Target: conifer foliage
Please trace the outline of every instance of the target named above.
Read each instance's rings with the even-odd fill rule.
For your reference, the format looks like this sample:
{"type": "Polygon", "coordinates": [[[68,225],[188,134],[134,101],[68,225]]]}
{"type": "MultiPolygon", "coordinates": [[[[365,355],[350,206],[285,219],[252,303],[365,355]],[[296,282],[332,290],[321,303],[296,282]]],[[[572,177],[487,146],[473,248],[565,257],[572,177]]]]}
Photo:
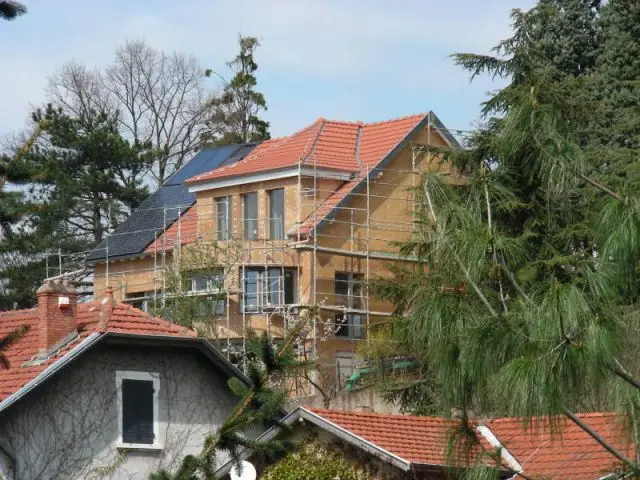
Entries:
{"type": "MultiPolygon", "coordinates": [[[[211,114],[208,122],[209,130],[205,136],[205,140],[221,145],[261,141],[269,139],[270,135],[268,131],[269,123],[260,118],[259,114],[267,110],[266,101],[264,95],[256,90],[257,80],[255,76],[258,66],[254,58],[255,53],[260,44],[256,37],[240,36],[238,41],[240,51],[228,65],[236,75],[226,84],[222,93],[211,101],[211,114]]],[[[210,76],[213,71],[209,70],[205,73],[210,76]]]]}
{"type": "MultiPolygon", "coordinates": [[[[635,43],[627,30],[628,15],[617,15],[616,11],[634,12],[629,2],[612,0],[601,8],[598,2],[543,0],[529,12],[514,11],[514,36],[499,45],[496,58],[462,53],[454,59],[474,75],[485,72],[506,78],[510,84],[493,95],[484,105],[485,125],[470,138],[469,149],[462,152],[423,148],[423,155],[438,153],[458,166],[461,178],[452,183],[447,175],[425,174],[418,190],[421,210],[414,237],[402,246],[403,254],[417,256],[425,267],[404,272],[404,281],[377,285],[381,295],[394,301],[398,314],[395,338],[416,361],[419,380],[396,391],[411,410],[424,411],[425,396],[408,396],[405,391],[428,383],[437,394],[428,398],[432,413],[460,412],[465,424],[474,415],[547,416],[552,424],[560,416],[568,417],[616,457],[623,470],[619,478],[640,476],[640,464],[581,423],[574,411],[617,409],[626,426],[619,435],[640,444],[640,361],[637,349],[640,242],[640,178],[637,165],[638,148],[615,140],[640,132],[634,110],[639,102],[626,97],[626,118],[608,124],[613,141],[602,141],[603,119],[597,115],[613,102],[625,106],[616,94],[598,88],[613,69],[604,69],[609,53],[600,50],[598,38],[635,43]]],[[[497,471],[484,468],[469,471],[468,478],[497,478],[497,471]]]]}

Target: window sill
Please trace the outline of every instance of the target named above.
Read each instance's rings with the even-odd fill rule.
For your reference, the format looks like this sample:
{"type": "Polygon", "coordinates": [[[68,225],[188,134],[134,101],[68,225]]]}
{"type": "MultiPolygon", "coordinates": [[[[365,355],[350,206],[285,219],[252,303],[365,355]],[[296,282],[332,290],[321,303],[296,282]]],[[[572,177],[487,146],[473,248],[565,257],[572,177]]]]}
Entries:
{"type": "Polygon", "coordinates": [[[138,444],[126,443],[118,442],[115,447],[120,450],[148,451],[150,452],[163,451],[163,446],[156,444],[138,444]]]}

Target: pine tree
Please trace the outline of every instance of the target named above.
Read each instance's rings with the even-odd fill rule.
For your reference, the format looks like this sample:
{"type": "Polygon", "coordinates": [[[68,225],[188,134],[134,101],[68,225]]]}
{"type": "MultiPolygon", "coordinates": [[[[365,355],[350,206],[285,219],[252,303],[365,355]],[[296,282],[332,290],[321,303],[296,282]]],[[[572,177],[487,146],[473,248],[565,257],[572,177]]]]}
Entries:
{"type": "Polygon", "coordinates": [[[8,20],[12,20],[21,15],[25,14],[27,10],[25,6],[18,2],[11,0],[0,0],[0,19],[8,20]]]}
{"type": "MultiPolygon", "coordinates": [[[[594,89],[599,50],[594,42],[592,52],[570,49],[576,57],[548,58],[548,54],[601,30],[590,22],[580,38],[557,36],[558,19],[567,14],[569,2],[542,2],[529,12],[514,12],[515,35],[500,45],[498,58],[465,54],[455,58],[473,74],[484,72],[507,77],[511,82],[485,104],[486,126],[473,135],[469,151],[459,152],[430,148],[460,166],[465,181],[453,185],[437,175],[425,174],[419,190],[422,208],[414,237],[402,247],[403,254],[419,257],[422,267],[406,272],[403,281],[377,285],[381,294],[395,303],[398,317],[394,333],[404,351],[416,359],[418,377],[408,389],[427,384],[438,394],[405,398],[408,407],[418,411],[429,401],[431,410],[445,415],[454,410],[461,412],[462,422],[458,438],[475,437],[469,421],[472,415],[547,416],[552,423],[564,415],[590,434],[573,412],[584,409],[616,409],[627,423],[629,436],[639,444],[640,366],[636,345],[639,331],[637,304],[640,249],[640,177],[634,164],[627,162],[624,186],[602,169],[602,164],[617,156],[618,146],[593,145],[593,113],[603,106],[594,89]]],[[[626,478],[640,474],[640,464],[617,451],[595,432],[593,436],[624,465],[626,478]]],[[[469,478],[496,478],[489,468],[470,471],[469,478]]],[[[598,20],[597,9],[578,17],[598,20]]],[[[586,2],[572,2],[573,8],[593,8],[586,2]]]]}
{"type": "MultiPolygon", "coordinates": [[[[228,65],[236,75],[226,84],[221,95],[211,102],[212,113],[208,122],[209,130],[205,137],[206,141],[219,145],[260,141],[271,138],[268,131],[269,123],[260,118],[259,114],[267,109],[264,95],[256,90],[257,80],[255,76],[258,66],[254,59],[255,53],[260,44],[257,38],[240,36],[239,41],[240,52],[228,65]]],[[[211,75],[212,71],[208,70],[207,75],[211,75]]]]}

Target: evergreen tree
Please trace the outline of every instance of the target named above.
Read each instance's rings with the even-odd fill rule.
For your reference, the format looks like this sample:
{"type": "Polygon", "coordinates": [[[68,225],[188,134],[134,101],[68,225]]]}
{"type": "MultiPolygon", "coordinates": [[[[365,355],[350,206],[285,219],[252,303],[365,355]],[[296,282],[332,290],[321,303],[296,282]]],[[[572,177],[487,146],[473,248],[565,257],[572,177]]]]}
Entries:
{"type": "Polygon", "coordinates": [[[25,6],[18,2],[11,0],[0,0],[0,19],[8,20],[12,20],[17,17],[26,13],[27,10],[25,6]]]}
{"type": "MultiPolygon", "coordinates": [[[[255,52],[260,45],[257,38],[240,36],[239,41],[240,52],[228,65],[236,75],[225,86],[220,96],[211,101],[212,113],[208,122],[209,131],[204,136],[206,141],[219,145],[260,141],[271,138],[268,131],[269,123],[260,118],[259,114],[267,109],[264,95],[256,90],[257,81],[255,76],[258,66],[254,59],[255,52]]],[[[205,73],[209,76],[213,72],[209,70],[205,73]]]]}
{"type": "MultiPolygon", "coordinates": [[[[620,182],[603,167],[618,156],[619,145],[597,144],[597,120],[593,118],[607,100],[595,94],[601,64],[597,42],[583,42],[601,33],[597,7],[587,2],[542,2],[528,12],[514,12],[514,36],[500,45],[497,58],[467,54],[455,56],[458,62],[474,74],[486,72],[508,78],[511,82],[485,103],[486,126],[472,136],[469,150],[425,149],[425,153],[439,152],[461,168],[466,181],[452,185],[438,175],[425,175],[419,191],[422,208],[414,237],[402,246],[403,253],[420,258],[421,268],[405,272],[402,281],[378,284],[380,294],[394,301],[398,315],[394,336],[406,353],[416,359],[418,378],[395,393],[430,386],[436,395],[403,396],[409,408],[423,412],[427,401],[431,412],[447,414],[453,410],[461,412],[462,423],[456,439],[475,437],[469,421],[471,415],[547,416],[553,424],[559,414],[570,418],[619,459],[627,479],[640,474],[640,464],[611,447],[597,432],[590,432],[574,414],[575,410],[616,409],[627,423],[629,436],[639,444],[640,368],[636,345],[639,331],[637,303],[640,250],[640,177],[634,162],[625,163],[625,182],[620,182]],[[581,36],[566,28],[567,38],[557,32],[574,23],[571,18],[590,18],[581,36]],[[592,44],[591,52],[569,47],[562,58],[563,45],[592,44]]],[[[470,471],[469,478],[495,478],[496,472],[481,469],[470,471]]],[[[604,38],[617,35],[608,20],[601,25],[604,38]]],[[[607,17],[619,7],[611,0],[607,17]]]]}
{"type": "Polygon", "coordinates": [[[123,218],[145,198],[148,192],[146,187],[142,185],[140,173],[148,168],[145,153],[146,146],[136,144],[132,145],[119,134],[117,114],[105,111],[92,111],[78,117],[72,117],[50,105],[43,111],[39,111],[34,114],[35,121],[44,121],[48,141],[43,145],[37,145],[31,159],[42,170],[46,187],[44,192],[50,208],[47,216],[40,219],[41,223],[52,223],[63,227],[67,235],[82,239],[89,245],[99,243],[110,228],[114,228],[123,218]]]}

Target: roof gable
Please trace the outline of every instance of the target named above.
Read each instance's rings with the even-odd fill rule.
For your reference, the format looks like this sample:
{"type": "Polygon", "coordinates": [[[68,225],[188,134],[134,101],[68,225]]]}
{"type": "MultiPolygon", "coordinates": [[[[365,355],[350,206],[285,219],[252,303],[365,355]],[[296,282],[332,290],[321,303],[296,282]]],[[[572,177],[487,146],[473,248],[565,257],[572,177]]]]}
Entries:
{"type": "Polygon", "coordinates": [[[125,334],[143,337],[168,337],[188,339],[198,336],[195,332],[150,315],[127,304],[117,303],[110,306],[102,301],[78,304],[77,318],[78,336],[40,363],[31,363],[38,353],[39,323],[39,312],[37,308],[4,312],[0,312],[0,337],[3,337],[22,325],[28,325],[29,329],[26,334],[11,345],[3,352],[9,363],[9,368],[0,368],[0,408],[8,397],[15,394],[49,367],[63,359],[84,342],[93,334],[125,334]]]}

